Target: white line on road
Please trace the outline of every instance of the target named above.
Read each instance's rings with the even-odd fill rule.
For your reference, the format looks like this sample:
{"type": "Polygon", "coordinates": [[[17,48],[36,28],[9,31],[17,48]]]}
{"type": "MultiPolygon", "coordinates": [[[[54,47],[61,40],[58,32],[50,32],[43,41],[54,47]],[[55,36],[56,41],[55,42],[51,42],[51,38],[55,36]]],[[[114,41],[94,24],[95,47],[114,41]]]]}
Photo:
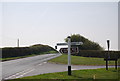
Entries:
{"type": "Polygon", "coordinates": [[[31,68],[33,69],[28,69],[15,74],[10,76],[4,79],[10,79],[19,78],[28,73],[35,70],[36,69],[31,68]]]}
{"type": "MultiPolygon", "coordinates": [[[[11,79],[23,77],[24,75],[31,72],[35,70],[34,68],[30,68],[32,69],[28,69],[17,73],[6,78],[4,79],[11,79]]],[[[48,62],[44,62],[37,65],[42,65],[48,62]]]]}
{"type": "Polygon", "coordinates": [[[37,65],[42,65],[48,62],[44,62],[37,65]]]}
{"type": "Polygon", "coordinates": [[[14,78],[19,78],[25,75],[26,74],[31,72],[35,70],[36,69],[31,69],[31,70],[24,73],[14,78]]]}
{"type": "Polygon", "coordinates": [[[22,77],[26,74],[31,72],[34,71],[36,66],[42,65],[48,62],[46,62],[46,61],[57,57],[61,55],[61,54],[57,55],[54,55],[48,58],[48,57],[44,59],[41,61],[43,63],[38,64],[31,68],[23,70],[23,71],[16,73],[5,78],[4,77],[5,80],[9,79],[13,79],[22,77]]]}

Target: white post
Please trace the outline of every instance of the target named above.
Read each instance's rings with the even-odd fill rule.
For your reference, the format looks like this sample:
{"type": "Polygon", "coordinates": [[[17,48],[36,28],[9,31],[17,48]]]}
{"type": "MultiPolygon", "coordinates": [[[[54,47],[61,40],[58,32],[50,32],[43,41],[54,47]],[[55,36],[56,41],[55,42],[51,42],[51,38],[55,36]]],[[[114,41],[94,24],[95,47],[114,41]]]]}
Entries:
{"type": "Polygon", "coordinates": [[[19,47],[19,38],[17,42],[17,47],[19,47]]]}
{"type": "Polygon", "coordinates": [[[68,75],[71,75],[71,38],[72,37],[68,36],[68,75]]]}
{"type": "Polygon", "coordinates": [[[82,42],[71,42],[71,38],[72,37],[68,36],[68,42],[66,43],[57,43],[57,46],[55,46],[56,50],[58,45],[59,46],[60,45],[68,45],[68,75],[71,75],[71,45],[82,45],[84,43],[82,42]]]}

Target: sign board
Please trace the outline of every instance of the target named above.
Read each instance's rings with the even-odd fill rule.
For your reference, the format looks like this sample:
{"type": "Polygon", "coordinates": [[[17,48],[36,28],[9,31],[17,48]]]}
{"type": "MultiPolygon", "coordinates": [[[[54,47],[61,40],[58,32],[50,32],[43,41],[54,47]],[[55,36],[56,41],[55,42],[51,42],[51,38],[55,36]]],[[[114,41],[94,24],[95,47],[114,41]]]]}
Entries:
{"type": "MultiPolygon", "coordinates": [[[[71,54],[74,54],[79,52],[79,51],[78,47],[72,47],[71,50],[71,54]]],[[[68,48],[61,48],[60,51],[62,53],[68,53],[68,48]]]]}
{"type": "MultiPolygon", "coordinates": [[[[82,45],[84,43],[82,42],[71,42],[71,45],[82,45]]],[[[57,43],[57,46],[62,45],[60,46],[64,45],[68,45],[68,43],[57,43]]]]}
{"type": "Polygon", "coordinates": [[[84,43],[82,42],[71,42],[71,45],[82,45],[84,43]]]}
{"type": "Polygon", "coordinates": [[[58,51],[60,51],[60,53],[68,53],[68,48],[62,48],[58,51]]]}

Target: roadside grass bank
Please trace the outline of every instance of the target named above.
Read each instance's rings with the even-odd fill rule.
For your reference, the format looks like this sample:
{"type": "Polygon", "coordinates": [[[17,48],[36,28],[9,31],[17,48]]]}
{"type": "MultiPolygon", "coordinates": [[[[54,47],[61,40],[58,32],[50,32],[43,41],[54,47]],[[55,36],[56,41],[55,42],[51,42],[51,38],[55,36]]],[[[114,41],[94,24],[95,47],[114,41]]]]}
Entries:
{"type": "Polygon", "coordinates": [[[49,52],[45,52],[38,54],[34,54],[23,56],[16,57],[4,58],[0,58],[1,61],[6,61],[18,59],[23,58],[35,56],[39,55],[48,54],[53,54],[58,52],[55,51],[47,51],[49,52]]]}
{"type": "MultiPolygon", "coordinates": [[[[88,57],[74,56],[71,55],[71,64],[76,65],[93,65],[93,66],[97,65],[95,66],[100,65],[105,65],[106,63],[104,60],[104,58],[98,58],[88,57]]],[[[48,62],[59,64],[59,63],[62,64],[67,64],[68,62],[68,55],[64,54],[59,57],[49,60],[48,62]]],[[[113,65],[116,63],[113,61],[109,61],[109,65],[113,65]]]]}
{"type": "Polygon", "coordinates": [[[117,81],[118,79],[118,70],[113,69],[115,68],[110,68],[107,72],[107,70],[104,69],[106,68],[101,68],[99,69],[95,69],[81,70],[76,70],[72,71],[72,75],[70,76],[68,76],[67,71],[63,72],[50,73],[44,74],[33,76],[25,77],[12,80],[8,80],[11,81],[15,81],[22,80],[20,81],[25,80],[29,80],[27,81],[31,80],[46,79],[50,79],[57,80],[58,79],[60,81],[64,81],[65,80],[66,81],[68,78],[68,81],[70,80],[75,81],[83,80],[84,81],[95,81],[99,80],[102,81],[100,80],[105,81],[117,81]]]}

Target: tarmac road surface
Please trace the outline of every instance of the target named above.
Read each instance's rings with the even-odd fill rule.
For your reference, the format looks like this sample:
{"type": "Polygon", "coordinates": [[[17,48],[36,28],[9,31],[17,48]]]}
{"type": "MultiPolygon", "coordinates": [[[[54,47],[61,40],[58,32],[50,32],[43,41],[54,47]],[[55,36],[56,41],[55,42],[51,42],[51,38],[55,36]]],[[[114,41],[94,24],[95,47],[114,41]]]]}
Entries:
{"type": "Polygon", "coordinates": [[[53,58],[60,56],[62,54],[56,53],[58,54],[49,54],[39,55],[31,57],[24,58],[15,60],[7,61],[2,62],[2,79],[7,79],[8,78],[9,80],[9,77],[23,71],[26,71],[40,64],[41,64],[41,63],[53,58]]]}

